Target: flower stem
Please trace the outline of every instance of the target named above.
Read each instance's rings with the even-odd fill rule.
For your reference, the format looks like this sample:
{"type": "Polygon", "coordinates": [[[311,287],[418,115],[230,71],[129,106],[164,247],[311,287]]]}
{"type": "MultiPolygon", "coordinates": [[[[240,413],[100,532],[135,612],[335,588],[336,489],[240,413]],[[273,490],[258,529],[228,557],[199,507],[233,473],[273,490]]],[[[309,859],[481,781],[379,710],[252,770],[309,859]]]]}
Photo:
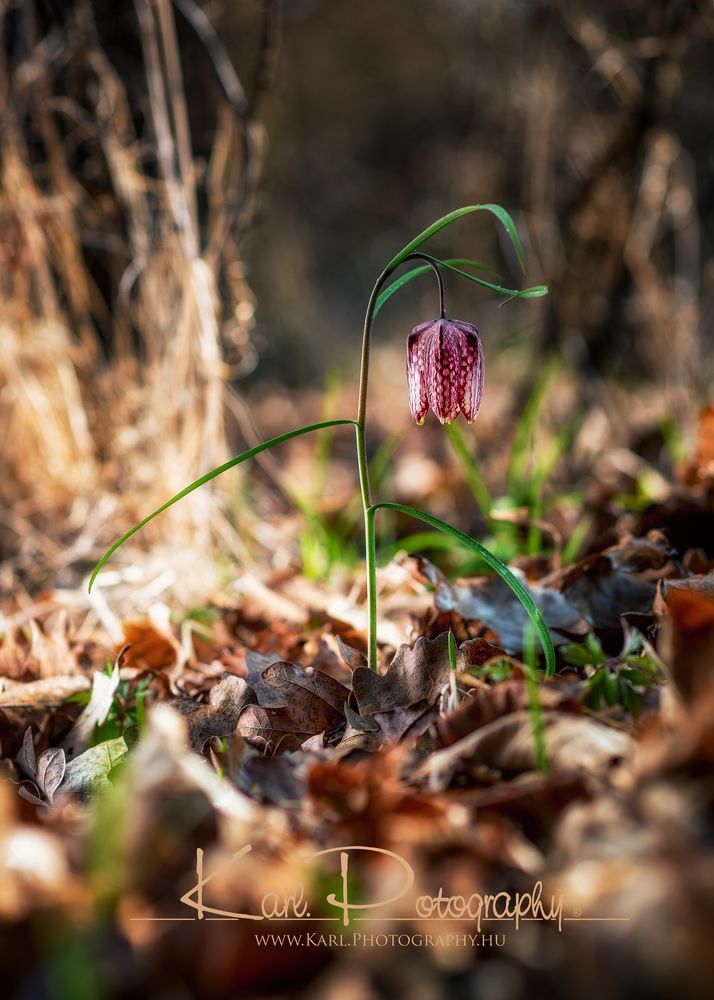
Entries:
{"type": "Polygon", "coordinates": [[[388,267],[381,274],[374,285],[367,308],[364,324],[359,383],[358,409],[355,430],[360,494],[364,519],[368,620],[368,665],[370,669],[377,671],[377,648],[376,627],[377,611],[376,588],[376,550],[374,514],[372,508],[371,492],[365,435],[365,430],[371,344],[371,334],[376,303],[382,285],[393,269],[388,267]]]}
{"type": "Polygon", "coordinates": [[[376,627],[377,610],[376,589],[376,547],[374,515],[371,511],[372,502],[365,434],[372,329],[379,294],[386,280],[399,265],[410,259],[423,259],[433,267],[439,287],[440,311],[442,319],[445,314],[444,287],[442,275],[437,262],[425,254],[415,252],[389,264],[379,276],[373,288],[366,311],[363,332],[359,385],[358,407],[356,423],[356,445],[361,502],[363,510],[365,529],[365,554],[367,585],[368,627],[368,666],[373,670],[377,671],[377,650],[376,627]]]}

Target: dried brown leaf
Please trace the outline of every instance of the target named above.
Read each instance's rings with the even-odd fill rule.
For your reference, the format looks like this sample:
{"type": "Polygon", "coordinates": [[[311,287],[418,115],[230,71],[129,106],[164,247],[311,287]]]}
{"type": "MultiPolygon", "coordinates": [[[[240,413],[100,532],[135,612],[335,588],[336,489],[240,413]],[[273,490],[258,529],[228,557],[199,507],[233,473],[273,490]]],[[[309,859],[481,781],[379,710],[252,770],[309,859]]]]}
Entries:
{"type": "MultiPolygon", "coordinates": [[[[525,680],[512,678],[483,689],[475,691],[454,711],[439,717],[435,723],[440,746],[450,746],[499,717],[529,708],[530,694],[525,680]]],[[[558,678],[548,683],[542,682],[537,690],[541,708],[578,712],[580,708],[577,697],[581,684],[577,681],[562,681],[558,678]]]]}
{"type": "Polygon", "coordinates": [[[229,674],[211,689],[208,704],[203,704],[188,698],[176,699],[168,704],[187,720],[189,741],[191,748],[200,753],[207,741],[214,737],[230,736],[235,733],[240,714],[247,706],[256,701],[256,694],[243,678],[229,674]]]}
{"type": "MultiPolygon", "coordinates": [[[[537,766],[537,756],[530,715],[527,711],[517,711],[496,719],[450,746],[433,754],[417,770],[415,777],[434,789],[448,788],[451,784],[472,780],[485,771],[509,775],[535,770],[537,766]]],[[[604,725],[589,717],[548,710],[541,714],[550,766],[555,773],[586,771],[597,773],[603,771],[612,763],[626,756],[631,748],[631,738],[623,732],[604,725]]]]}
{"type": "Polygon", "coordinates": [[[672,682],[683,699],[690,704],[714,682],[714,599],[710,594],[710,578],[705,578],[696,586],[694,581],[685,581],[689,586],[669,584],[661,590],[664,608],[667,612],[660,644],[660,650],[667,665],[672,682]]]}
{"type": "Polygon", "coordinates": [[[356,668],[352,675],[353,689],[360,715],[369,718],[376,714],[405,709],[423,701],[433,705],[448,683],[450,668],[448,653],[448,634],[444,633],[434,640],[419,638],[413,646],[404,645],[400,646],[385,674],[381,675],[364,667],[356,668]]]}

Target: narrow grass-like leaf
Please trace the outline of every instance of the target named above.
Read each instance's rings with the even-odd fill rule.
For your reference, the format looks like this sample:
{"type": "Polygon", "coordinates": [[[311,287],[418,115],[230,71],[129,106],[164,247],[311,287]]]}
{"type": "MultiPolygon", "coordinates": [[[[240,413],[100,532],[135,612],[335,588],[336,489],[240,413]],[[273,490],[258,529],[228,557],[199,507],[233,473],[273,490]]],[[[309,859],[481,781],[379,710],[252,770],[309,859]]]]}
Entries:
{"type": "Polygon", "coordinates": [[[457,672],[457,648],[455,638],[451,629],[450,628],[448,635],[448,650],[451,673],[457,672]]]}
{"type": "Polygon", "coordinates": [[[555,673],[555,652],[550,634],[541,613],[527,587],[498,559],[487,549],[469,536],[436,517],[415,508],[393,502],[381,502],[373,506],[372,511],[386,509],[399,511],[425,523],[455,538],[463,545],[480,555],[484,562],[499,575],[518,598],[536,630],[545,656],[547,676],[555,673]]]}
{"type": "Polygon", "coordinates": [[[325,428],[343,425],[356,425],[356,421],[347,419],[335,419],[305,426],[278,436],[242,453],[220,466],[202,476],[170,499],[121,536],[104,554],[95,567],[90,578],[88,590],[90,591],[98,574],[111,556],[120,546],[152,520],[184,497],[221,474],[262,452],[298,436],[325,428]]]}
{"type": "Polygon", "coordinates": [[[509,496],[518,504],[524,502],[527,493],[529,478],[527,471],[528,459],[540,411],[552,382],[562,367],[559,359],[552,357],[543,368],[524,407],[517,427],[515,439],[512,447],[507,478],[509,496]]]}
{"type": "MultiPolygon", "coordinates": [[[[405,285],[415,278],[433,270],[431,266],[427,264],[416,266],[395,280],[381,292],[377,299],[373,314],[376,317],[386,302],[405,285]]],[[[447,266],[471,267],[491,274],[496,277],[501,277],[496,271],[478,262],[465,258],[450,258],[439,262],[447,266]]]]}
{"type": "Polygon", "coordinates": [[[549,764],[545,739],[545,730],[543,722],[543,715],[539,696],[537,666],[535,647],[535,634],[530,622],[524,630],[523,646],[524,645],[523,659],[526,669],[525,674],[528,696],[528,705],[529,717],[535,748],[536,763],[542,772],[548,772],[549,764]]]}
{"type": "Polygon", "coordinates": [[[397,553],[402,552],[410,553],[424,551],[445,550],[449,551],[458,547],[459,542],[440,532],[421,531],[402,537],[396,541],[380,548],[380,557],[384,562],[391,560],[397,553]]]}
{"type": "Polygon", "coordinates": [[[548,294],[548,285],[538,285],[519,290],[510,288],[487,281],[456,266],[451,264],[446,260],[442,260],[427,254],[423,255],[429,259],[453,272],[495,292],[500,295],[507,297],[507,301],[519,298],[535,298],[542,297],[548,294]]]}
{"type": "Polygon", "coordinates": [[[467,215],[479,211],[488,211],[498,219],[504,227],[513,245],[521,267],[525,274],[525,263],[522,245],[515,224],[507,211],[499,205],[493,204],[467,206],[457,209],[437,220],[416,237],[390,260],[388,267],[394,268],[432,236],[453,222],[458,220],[467,215]]]}
{"type": "Polygon", "coordinates": [[[466,440],[463,431],[455,421],[450,424],[446,425],[444,429],[461,467],[475,501],[480,511],[486,518],[490,519],[493,501],[489,490],[466,440]]]}

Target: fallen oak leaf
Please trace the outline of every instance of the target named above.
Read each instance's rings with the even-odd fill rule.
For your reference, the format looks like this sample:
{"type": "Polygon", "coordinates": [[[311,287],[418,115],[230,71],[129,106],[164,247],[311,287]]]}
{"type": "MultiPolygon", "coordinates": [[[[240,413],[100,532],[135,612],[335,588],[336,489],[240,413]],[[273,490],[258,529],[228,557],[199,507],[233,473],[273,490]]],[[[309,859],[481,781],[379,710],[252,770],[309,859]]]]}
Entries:
{"type": "Polygon", "coordinates": [[[298,753],[284,753],[277,756],[266,756],[250,749],[246,753],[240,772],[235,782],[241,791],[255,801],[292,810],[300,807],[307,790],[307,770],[310,763],[318,758],[316,753],[303,746],[303,751],[298,753]]]}
{"type": "MultiPolygon", "coordinates": [[[[33,774],[18,789],[20,796],[38,805],[52,805],[57,791],[71,791],[83,796],[94,794],[107,784],[109,772],[127,752],[127,743],[121,738],[106,741],[90,748],[73,760],[67,762],[63,748],[50,748],[42,753],[35,763],[33,774]]],[[[33,769],[32,753],[24,743],[22,762],[26,772],[33,769]]]]}
{"type": "Polygon", "coordinates": [[[213,737],[230,736],[234,734],[242,711],[249,705],[257,701],[256,693],[243,678],[229,673],[211,689],[207,705],[188,698],[178,698],[168,703],[170,707],[183,716],[187,723],[189,744],[196,752],[201,753],[206,742],[213,737]]]}
{"type": "Polygon", "coordinates": [[[31,727],[27,727],[24,734],[22,746],[16,757],[16,762],[23,772],[34,779],[37,771],[37,765],[36,754],[31,727]]]}
{"type": "Polygon", "coordinates": [[[387,744],[395,744],[407,739],[416,739],[424,734],[438,716],[438,709],[436,704],[431,704],[427,701],[422,701],[406,707],[400,707],[388,712],[378,712],[372,717],[379,727],[379,732],[382,743],[387,744]]]}
{"type": "MultiPolygon", "coordinates": [[[[385,674],[381,676],[366,668],[360,667],[353,672],[353,694],[362,720],[370,720],[378,726],[378,732],[371,730],[368,735],[359,736],[359,731],[368,727],[353,720],[352,729],[346,732],[339,746],[340,750],[351,749],[375,750],[380,744],[395,744],[407,739],[417,739],[427,731],[438,714],[437,703],[449,683],[451,672],[448,650],[448,633],[444,633],[432,640],[421,636],[412,647],[405,645],[400,646],[385,674]]],[[[459,651],[457,655],[462,666],[469,665],[468,653],[459,651]]]]}
{"type": "Polygon", "coordinates": [[[142,670],[153,671],[175,667],[180,660],[181,652],[180,644],[171,632],[168,610],[161,605],[156,605],[150,612],[150,617],[143,619],[124,620],[121,625],[125,643],[118,655],[124,653],[126,665],[142,670]]]}
{"type": "Polygon", "coordinates": [[[303,698],[306,692],[323,702],[339,716],[343,717],[343,705],[349,694],[349,690],[337,680],[328,674],[310,667],[302,668],[283,660],[274,661],[254,669],[254,661],[252,657],[249,661],[249,682],[255,691],[259,705],[263,707],[290,707],[296,698],[303,698]]]}
{"type": "Polygon", "coordinates": [[[66,771],[66,761],[65,754],[62,748],[50,748],[42,753],[37,761],[36,780],[38,787],[47,800],[51,805],[55,793],[64,779],[66,771]]]}
{"type": "Polygon", "coordinates": [[[93,795],[109,784],[108,774],[128,752],[128,746],[123,736],[97,744],[85,751],[73,760],[67,763],[61,790],[69,790],[83,796],[93,795]]]}
{"type": "Polygon", "coordinates": [[[345,702],[344,709],[347,725],[340,741],[336,748],[339,759],[343,758],[353,751],[359,751],[369,753],[376,752],[382,745],[379,722],[370,718],[364,718],[352,708],[349,700],[345,702]]]}
{"type": "Polygon", "coordinates": [[[320,699],[306,689],[302,694],[296,696],[291,706],[265,707],[261,705],[250,705],[242,712],[238,721],[238,731],[248,744],[253,746],[265,753],[276,754],[280,752],[299,750],[305,741],[320,733],[332,733],[345,722],[343,713],[337,711],[325,701],[320,699]]]}
{"type": "Polygon", "coordinates": [[[494,644],[482,637],[467,640],[460,644],[459,649],[468,666],[463,669],[482,666],[492,659],[504,657],[507,655],[506,650],[501,647],[494,644]]]}
{"type": "Polygon", "coordinates": [[[242,713],[238,722],[238,731],[248,743],[267,753],[297,750],[311,737],[323,732],[330,734],[345,723],[344,706],[350,692],[346,687],[330,675],[311,667],[301,668],[283,660],[275,661],[268,657],[249,654],[247,658],[249,680],[256,695],[257,703],[250,706],[242,713]]]}
{"type": "Polygon", "coordinates": [[[352,670],[362,667],[367,666],[367,659],[364,653],[347,644],[338,634],[335,637],[337,647],[340,655],[345,664],[352,670]]]}
{"type": "Polygon", "coordinates": [[[421,636],[413,646],[401,645],[397,651],[385,674],[381,675],[364,666],[355,669],[352,676],[353,689],[360,715],[366,719],[380,713],[408,708],[420,702],[434,704],[448,683],[450,671],[448,651],[448,633],[443,633],[432,641],[421,636]]]}

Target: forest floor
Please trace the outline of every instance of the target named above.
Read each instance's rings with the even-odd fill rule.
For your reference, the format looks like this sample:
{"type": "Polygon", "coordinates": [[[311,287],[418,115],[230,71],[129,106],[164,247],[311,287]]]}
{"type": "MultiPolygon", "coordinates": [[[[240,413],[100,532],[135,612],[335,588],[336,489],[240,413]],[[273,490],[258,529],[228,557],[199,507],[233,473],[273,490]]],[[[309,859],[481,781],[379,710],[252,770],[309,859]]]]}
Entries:
{"type": "MultiPolygon", "coordinates": [[[[48,590],[3,611],[0,650],[0,727],[3,779],[0,783],[0,948],[5,994],[26,997],[230,997],[252,995],[343,997],[474,995],[489,997],[704,997],[714,977],[711,931],[714,906],[714,540],[714,413],[702,413],[697,447],[649,504],[612,516],[612,495],[591,499],[591,518],[608,527],[569,561],[560,558],[576,525],[537,523],[537,533],[559,532],[556,552],[510,552],[546,619],[557,653],[557,673],[547,678],[523,646],[524,614],[508,589],[476,567],[450,581],[442,557],[396,551],[379,569],[381,672],[365,667],[364,571],[358,564],[332,588],[318,582],[314,551],[303,547],[303,564],[243,577],[240,598],[230,589],[179,615],[156,601],[144,617],[123,618],[96,604],[91,621],[70,588],[48,590]],[[457,642],[456,670],[449,652],[449,630],[457,642]]],[[[524,527],[513,521],[498,528],[505,550],[524,527]]]]}

